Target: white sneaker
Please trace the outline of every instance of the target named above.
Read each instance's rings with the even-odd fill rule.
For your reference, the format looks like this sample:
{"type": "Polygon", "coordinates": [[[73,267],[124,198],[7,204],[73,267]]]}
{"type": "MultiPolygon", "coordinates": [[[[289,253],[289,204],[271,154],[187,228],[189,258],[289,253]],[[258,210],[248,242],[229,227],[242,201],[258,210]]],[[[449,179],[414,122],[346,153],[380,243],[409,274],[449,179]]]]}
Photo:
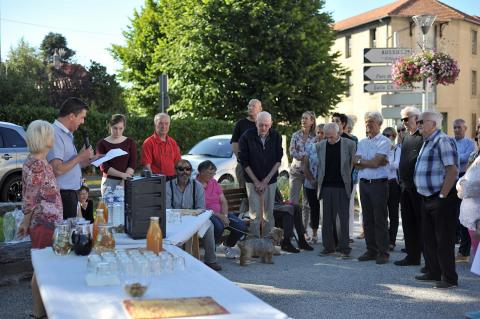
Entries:
{"type": "Polygon", "coordinates": [[[235,252],[234,251],[231,247],[224,246],[225,257],[231,259],[235,259],[237,257],[235,252]]]}

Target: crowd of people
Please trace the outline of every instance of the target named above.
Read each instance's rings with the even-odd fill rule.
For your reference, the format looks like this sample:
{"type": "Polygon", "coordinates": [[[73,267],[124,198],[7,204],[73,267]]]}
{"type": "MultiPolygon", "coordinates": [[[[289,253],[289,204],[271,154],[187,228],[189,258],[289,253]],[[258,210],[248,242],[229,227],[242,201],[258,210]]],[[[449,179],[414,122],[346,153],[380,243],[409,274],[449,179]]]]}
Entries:
{"type": "MultiPolygon", "coordinates": [[[[292,161],[289,173],[289,199],[284,202],[277,187],[278,170],[283,156],[282,137],[272,126],[272,114],[262,110],[261,100],[253,99],[247,105],[248,116],[235,123],[230,145],[237,159],[236,176],[240,187],[246,187],[249,222],[231,213],[221,187],[214,178],[216,167],[212,161],[201,162],[195,177],[191,163],[182,159],[177,142],[169,135],[170,117],[165,112],[154,116],[154,132],[141,145],[141,165],[153,173],[165,175],[168,181],[166,185],[167,208],[205,208],[213,211],[210,226],[201,240],[205,251],[204,263],[216,271],[223,269],[217,261],[216,249],[222,240],[225,228],[231,232],[221,245],[227,258],[236,258],[234,247],[245,235],[265,237],[276,224],[284,227],[284,237],[280,249],[292,253],[313,249],[312,244],[318,243],[321,228],[322,256],[339,254],[342,259],[350,258],[354,218],[354,202],[358,193],[363,231],[359,237],[365,239],[366,251],[357,259],[362,262],[371,260],[385,265],[396,246],[400,207],[405,244],[405,258],[393,262],[397,266],[419,266],[423,255],[425,264],[416,280],[434,282],[435,288],[451,288],[459,285],[455,262],[469,262],[469,256],[477,251],[480,222],[480,151],[474,141],[466,137],[467,124],[461,118],[453,122],[455,137],[450,137],[441,131],[443,116],[435,111],[420,112],[416,107],[407,107],[401,110],[401,125],[381,129],[384,117],[378,112],[367,112],[364,117],[366,137],[360,140],[352,134],[354,120],[343,113],[333,113],[329,123],[317,124],[315,112],[307,111],[302,114],[301,128],[292,135],[289,150],[292,161]],[[461,242],[459,252],[455,257],[457,239],[461,242]],[[291,244],[294,236],[299,248],[291,244]]],[[[30,154],[23,168],[24,219],[19,230],[20,234],[30,234],[33,248],[50,247],[55,222],[74,217],[80,212],[88,220],[93,220],[93,203],[88,198],[88,187],[82,184],[82,168],[111,149],[120,148],[128,153],[103,163],[100,168],[102,174],[101,191],[103,196],[107,188],[121,185],[125,179],[134,175],[137,167],[137,146],[134,140],[123,135],[126,125],[126,117],[119,114],[113,115],[108,125],[110,135],[96,143],[96,154],[88,144],[78,152],[73,142],[73,134],[85,120],[89,106],[78,98],[69,98],[61,106],[58,117],[53,124],[40,120],[33,121],[27,129],[26,138],[30,154]]],[[[34,297],[34,316],[40,317],[44,314],[34,275],[32,282],[34,297]]],[[[475,134],[480,136],[480,123],[475,134]]]]}

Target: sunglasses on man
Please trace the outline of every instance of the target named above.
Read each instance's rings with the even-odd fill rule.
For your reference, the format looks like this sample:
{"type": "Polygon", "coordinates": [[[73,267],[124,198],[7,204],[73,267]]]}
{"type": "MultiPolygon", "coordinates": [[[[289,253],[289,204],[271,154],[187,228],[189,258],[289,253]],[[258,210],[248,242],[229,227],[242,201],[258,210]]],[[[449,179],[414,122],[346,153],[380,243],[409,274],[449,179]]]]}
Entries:
{"type": "Polygon", "coordinates": [[[184,172],[184,171],[188,172],[192,171],[192,167],[177,167],[176,169],[180,172],[184,172]]]}
{"type": "Polygon", "coordinates": [[[407,130],[404,128],[400,128],[402,129],[397,129],[397,133],[405,132],[407,130]]]}

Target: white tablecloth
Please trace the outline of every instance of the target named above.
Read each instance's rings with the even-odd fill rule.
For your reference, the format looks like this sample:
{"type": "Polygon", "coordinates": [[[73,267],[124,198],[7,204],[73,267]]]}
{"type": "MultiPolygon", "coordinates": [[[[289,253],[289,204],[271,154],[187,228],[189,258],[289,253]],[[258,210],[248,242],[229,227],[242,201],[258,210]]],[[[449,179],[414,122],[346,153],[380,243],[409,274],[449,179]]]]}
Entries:
{"type": "MultiPolygon", "coordinates": [[[[165,241],[173,245],[178,246],[184,244],[188,240],[197,232],[201,238],[205,234],[210,224],[209,219],[213,211],[208,210],[197,216],[182,216],[181,223],[177,224],[171,223],[167,223],[166,228],[166,236],[165,241]]],[[[138,239],[136,240],[131,238],[126,234],[115,234],[116,245],[146,245],[146,239],[138,239]]]]}
{"type": "MultiPolygon", "coordinates": [[[[122,305],[122,301],[129,298],[123,290],[122,286],[94,287],[87,286],[85,281],[87,257],[73,255],[63,256],[55,256],[51,248],[47,248],[40,250],[32,250],[32,261],[42,297],[49,319],[78,319],[91,318],[114,319],[129,318],[122,305]]],[[[186,270],[164,275],[153,280],[144,298],[146,299],[159,298],[194,297],[209,296],[229,311],[229,315],[194,317],[195,319],[224,318],[288,318],[285,314],[265,303],[253,295],[223,277],[177,247],[169,245],[165,249],[175,254],[184,256],[186,263],[186,270]]]]}

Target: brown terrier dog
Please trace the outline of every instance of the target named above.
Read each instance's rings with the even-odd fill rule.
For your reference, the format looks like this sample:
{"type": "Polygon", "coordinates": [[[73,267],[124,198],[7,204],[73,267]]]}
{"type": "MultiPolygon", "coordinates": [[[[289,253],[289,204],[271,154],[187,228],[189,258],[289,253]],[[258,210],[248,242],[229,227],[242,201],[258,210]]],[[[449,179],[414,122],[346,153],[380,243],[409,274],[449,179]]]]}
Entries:
{"type": "Polygon", "coordinates": [[[253,238],[241,241],[238,244],[241,253],[240,256],[240,265],[245,267],[252,256],[258,256],[261,258],[261,262],[266,263],[273,264],[272,256],[276,253],[275,246],[280,243],[283,238],[283,230],[279,228],[273,227],[268,236],[264,238],[253,238]]]}

